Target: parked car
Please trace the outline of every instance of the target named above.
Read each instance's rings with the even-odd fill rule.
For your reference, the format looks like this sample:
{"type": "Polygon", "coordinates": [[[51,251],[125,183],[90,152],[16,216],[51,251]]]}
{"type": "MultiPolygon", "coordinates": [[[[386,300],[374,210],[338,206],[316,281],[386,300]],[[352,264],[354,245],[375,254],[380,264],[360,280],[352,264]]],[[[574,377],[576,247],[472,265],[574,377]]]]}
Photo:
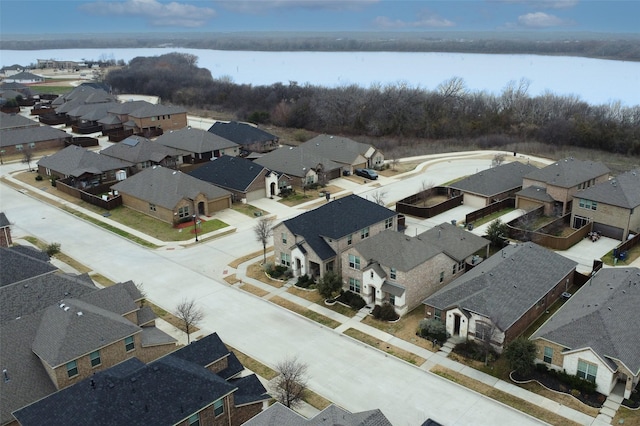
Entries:
{"type": "Polygon", "coordinates": [[[375,170],[369,169],[355,169],[355,174],[359,176],[364,177],[368,179],[375,180],[379,177],[378,176],[375,170]]]}

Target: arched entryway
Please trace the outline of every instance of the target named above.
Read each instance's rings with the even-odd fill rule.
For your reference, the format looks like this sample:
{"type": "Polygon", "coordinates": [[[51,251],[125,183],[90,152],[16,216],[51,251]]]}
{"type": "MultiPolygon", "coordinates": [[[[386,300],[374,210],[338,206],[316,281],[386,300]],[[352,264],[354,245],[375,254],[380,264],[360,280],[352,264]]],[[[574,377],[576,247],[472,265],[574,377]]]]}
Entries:
{"type": "Polygon", "coordinates": [[[271,182],[270,187],[270,192],[269,196],[272,197],[275,195],[277,195],[276,190],[276,184],[275,182],[271,182]]]}
{"type": "Polygon", "coordinates": [[[198,214],[201,215],[205,215],[205,203],[202,201],[201,200],[198,204],[198,214]]]}

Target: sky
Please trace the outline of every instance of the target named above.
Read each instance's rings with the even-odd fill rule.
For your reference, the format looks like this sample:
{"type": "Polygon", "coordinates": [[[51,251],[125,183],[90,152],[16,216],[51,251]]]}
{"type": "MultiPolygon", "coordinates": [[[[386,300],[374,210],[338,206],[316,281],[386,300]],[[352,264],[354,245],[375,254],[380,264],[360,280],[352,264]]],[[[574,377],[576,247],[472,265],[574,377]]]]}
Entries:
{"type": "Polygon", "coordinates": [[[614,33],[640,33],[640,0],[443,0],[439,1],[419,0],[222,0],[0,0],[0,35],[19,34],[113,33],[192,32],[300,31],[503,31],[560,32],[587,31],[614,33]]]}

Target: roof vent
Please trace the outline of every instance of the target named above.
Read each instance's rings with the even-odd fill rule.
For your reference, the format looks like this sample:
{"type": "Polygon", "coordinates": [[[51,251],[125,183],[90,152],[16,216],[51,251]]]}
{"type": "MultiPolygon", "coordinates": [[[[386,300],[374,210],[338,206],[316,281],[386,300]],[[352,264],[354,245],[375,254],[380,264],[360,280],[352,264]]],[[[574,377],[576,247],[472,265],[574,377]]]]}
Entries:
{"type": "Polygon", "coordinates": [[[62,302],[59,306],[60,308],[64,308],[66,305],[63,303],[62,302]]]}
{"type": "Polygon", "coordinates": [[[83,316],[83,312],[82,311],[78,311],[77,314],[77,316],[83,316]]]}
{"type": "Polygon", "coordinates": [[[66,306],[62,309],[66,312],[70,310],[70,307],[68,306],[66,306]]]}

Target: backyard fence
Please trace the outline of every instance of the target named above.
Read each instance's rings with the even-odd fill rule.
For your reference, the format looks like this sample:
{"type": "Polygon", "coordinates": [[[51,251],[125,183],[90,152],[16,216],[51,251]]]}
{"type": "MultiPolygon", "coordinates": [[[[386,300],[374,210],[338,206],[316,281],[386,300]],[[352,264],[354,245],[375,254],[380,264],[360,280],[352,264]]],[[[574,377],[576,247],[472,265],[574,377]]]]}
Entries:
{"type": "Polygon", "coordinates": [[[422,218],[430,218],[456,207],[462,204],[463,195],[454,196],[438,204],[431,206],[426,206],[426,202],[428,198],[436,196],[445,196],[450,197],[450,191],[448,187],[434,187],[412,195],[401,200],[396,203],[396,212],[422,218]],[[419,205],[422,201],[425,205],[421,206],[419,205]]]}
{"type": "Polygon", "coordinates": [[[466,224],[472,223],[477,220],[481,219],[494,213],[508,208],[515,208],[515,198],[505,198],[507,199],[500,200],[480,209],[474,211],[466,215],[465,220],[466,224]]]}

